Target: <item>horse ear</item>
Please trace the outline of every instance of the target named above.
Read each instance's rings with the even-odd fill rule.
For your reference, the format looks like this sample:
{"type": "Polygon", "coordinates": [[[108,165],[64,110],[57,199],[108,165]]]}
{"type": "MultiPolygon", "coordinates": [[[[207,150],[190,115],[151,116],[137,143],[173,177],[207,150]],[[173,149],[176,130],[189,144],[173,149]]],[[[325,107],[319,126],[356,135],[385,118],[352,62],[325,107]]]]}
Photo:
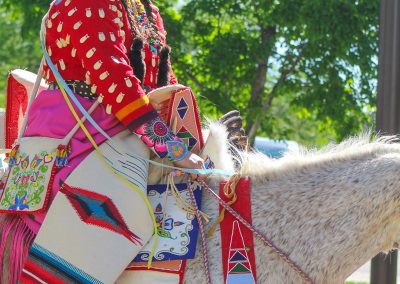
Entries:
{"type": "MultiPolygon", "coordinates": [[[[18,136],[19,130],[24,116],[27,110],[28,100],[30,94],[31,94],[37,75],[28,71],[20,69],[15,69],[9,73],[7,85],[7,97],[5,121],[3,125],[6,131],[0,133],[5,133],[5,148],[10,149],[18,136]]],[[[38,92],[47,89],[47,86],[43,80],[38,92]]],[[[4,145],[0,145],[1,149],[4,145]]]]}

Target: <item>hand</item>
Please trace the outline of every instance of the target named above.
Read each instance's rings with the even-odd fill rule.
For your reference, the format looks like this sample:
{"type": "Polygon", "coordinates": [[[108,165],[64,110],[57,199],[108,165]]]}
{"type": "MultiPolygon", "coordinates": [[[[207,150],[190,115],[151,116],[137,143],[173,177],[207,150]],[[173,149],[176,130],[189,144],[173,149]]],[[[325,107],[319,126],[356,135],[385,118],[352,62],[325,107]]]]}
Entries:
{"type": "MultiPolygon", "coordinates": [[[[174,164],[176,166],[181,168],[196,169],[204,169],[204,160],[200,157],[197,155],[192,153],[188,153],[185,158],[179,161],[175,161],[174,164]]],[[[192,175],[192,179],[201,178],[199,179],[204,179],[205,177],[205,175],[192,175]]]]}

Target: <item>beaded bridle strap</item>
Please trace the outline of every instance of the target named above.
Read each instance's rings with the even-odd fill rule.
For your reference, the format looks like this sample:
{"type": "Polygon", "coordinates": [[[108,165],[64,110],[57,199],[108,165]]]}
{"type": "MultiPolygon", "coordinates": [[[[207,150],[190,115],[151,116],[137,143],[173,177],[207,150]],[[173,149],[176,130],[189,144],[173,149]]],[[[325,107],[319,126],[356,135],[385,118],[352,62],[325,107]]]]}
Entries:
{"type": "MultiPolygon", "coordinates": [[[[281,250],[271,241],[248,222],[239,214],[233,209],[214,192],[204,181],[200,181],[201,187],[206,189],[217,201],[223,208],[231,214],[241,223],[251,231],[257,238],[261,240],[264,245],[268,247],[283,260],[303,279],[305,283],[314,284],[314,281],[286,254],[281,250]]],[[[210,277],[210,273],[208,263],[208,256],[206,246],[204,227],[196,204],[192,198],[193,205],[197,208],[196,213],[197,220],[199,221],[199,227],[201,236],[203,255],[203,259],[207,281],[207,284],[211,283],[210,277]]],[[[189,178],[188,184],[188,188],[191,195],[193,194],[192,184],[189,178]]]]}

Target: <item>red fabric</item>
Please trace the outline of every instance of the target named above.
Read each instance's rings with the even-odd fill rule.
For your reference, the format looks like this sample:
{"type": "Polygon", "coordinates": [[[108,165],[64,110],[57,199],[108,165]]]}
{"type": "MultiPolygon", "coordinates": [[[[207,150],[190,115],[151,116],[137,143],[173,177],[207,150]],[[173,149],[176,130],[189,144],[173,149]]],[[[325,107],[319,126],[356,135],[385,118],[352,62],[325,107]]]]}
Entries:
{"type": "MultiPolygon", "coordinates": [[[[256,283],[256,269],[253,234],[252,232],[239,222],[236,219],[233,215],[226,211],[225,212],[225,219],[220,223],[221,233],[221,245],[224,276],[224,284],[226,281],[228,272],[238,263],[234,261],[228,261],[238,252],[248,260],[244,260],[240,263],[249,270],[250,270],[256,283]]],[[[251,203],[250,178],[241,178],[236,188],[237,201],[230,206],[248,222],[252,225],[251,208],[251,203]]],[[[222,182],[220,185],[220,192],[219,196],[226,202],[230,201],[225,195],[223,190],[226,182],[222,182]]],[[[220,205],[220,212],[224,208],[220,205]]]]}
{"type": "MultiPolygon", "coordinates": [[[[136,119],[142,115],[153,110],[147,99],[138,79],[134,75],[133,70],[129,63],[128,52],[132,44],[132,35],[127,15],[121,1],[93,0],[63,0],[65,1],[54,1],[49,11],[49,18],[46,24],[46,46],[53,62],[65,80],[85,80],[97,88],[96,93],[104,97],[102,102],[109,113],[114,114],[124,125],[128,126],[136,119]],[[118,111],[135,102],[139,107],[128,108],[124,113],[118,111]],[[122,93],[123,99],[118,98],[122,93]]],[[[144,55],[146,66],[145,85],[155,88],[157,79],[159,57],[151,52],[149,46],[145,42],[144,55]]],[[[165,44],[165,33],[161,19],[155,6],[153,11],[157,18],[159,33],[165,44]]],[[[55,80],[48,67],[44,66],[44,77],[50,82],[55,80]]],[[[172,72],[170,72],[171,82],[176,82],[172,72]]]]}
{"type": "Polygon", "coordinates": [[[40,266],[28,259],[25,264],[24,270],[23,271],[21,275],[20,282],[23,284],[40,284],[44,283],[55,284],[65,284],[67,283],[57,277],[58,276],[53,275],[40,266]]]}
{"type": "Polygon", "coordinates": [[[28,96],[26,88],[20,83],[10,74],[8,77],[7,90],[6,120],[5,121],[5,146],[7,149],[11,149],[13,144],[18,136],[19,127],[22,122],[23,117],[26,111],[27,106],[28,102],[28,96]]]}

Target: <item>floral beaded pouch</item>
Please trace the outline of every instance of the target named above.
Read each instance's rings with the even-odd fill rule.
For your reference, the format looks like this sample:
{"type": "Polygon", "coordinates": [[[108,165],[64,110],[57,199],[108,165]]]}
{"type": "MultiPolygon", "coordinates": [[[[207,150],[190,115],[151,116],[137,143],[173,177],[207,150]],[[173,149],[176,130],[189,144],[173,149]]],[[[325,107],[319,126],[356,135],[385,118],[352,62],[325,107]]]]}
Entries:
{"type": "Polygon", "coordinates": [[[13,213],[30,213],[42,211],[46,208],[48,201],[53,179],[57,168],[66,164],[69,151],[69,147],[63,144],[64,140],[44,137],[26,137],[20,139],[9,154],[8,159],[9,167],[8,174],[0,200],[0,212],[13,213]]]}
{"type": "MultiPolygon", "coordinates": [[[[65,167],[68,163],[68,157],[71,150],[69,144],[70,140],[79,128],[77,124],[63,139],[59,139],[46,137],[22,137],[27,123],[27,115],[25,115],[20,131],[20,133],[13,148],[6,159],[8,164],[8,169],[3,178],[5,181],[0,192],[0,213],[33,213],[43,211],[47,209],[48,201],[52,187],[54,176],[58,168],[65,167]]],[[[39,89],[42,77],[40,76],[43,63],[42,63],[34,86],[29,100],[27,110],[29,108],[39,89]]],[[[99,105],[96,101],[88,111],[90,113],[99,105]]]]}

